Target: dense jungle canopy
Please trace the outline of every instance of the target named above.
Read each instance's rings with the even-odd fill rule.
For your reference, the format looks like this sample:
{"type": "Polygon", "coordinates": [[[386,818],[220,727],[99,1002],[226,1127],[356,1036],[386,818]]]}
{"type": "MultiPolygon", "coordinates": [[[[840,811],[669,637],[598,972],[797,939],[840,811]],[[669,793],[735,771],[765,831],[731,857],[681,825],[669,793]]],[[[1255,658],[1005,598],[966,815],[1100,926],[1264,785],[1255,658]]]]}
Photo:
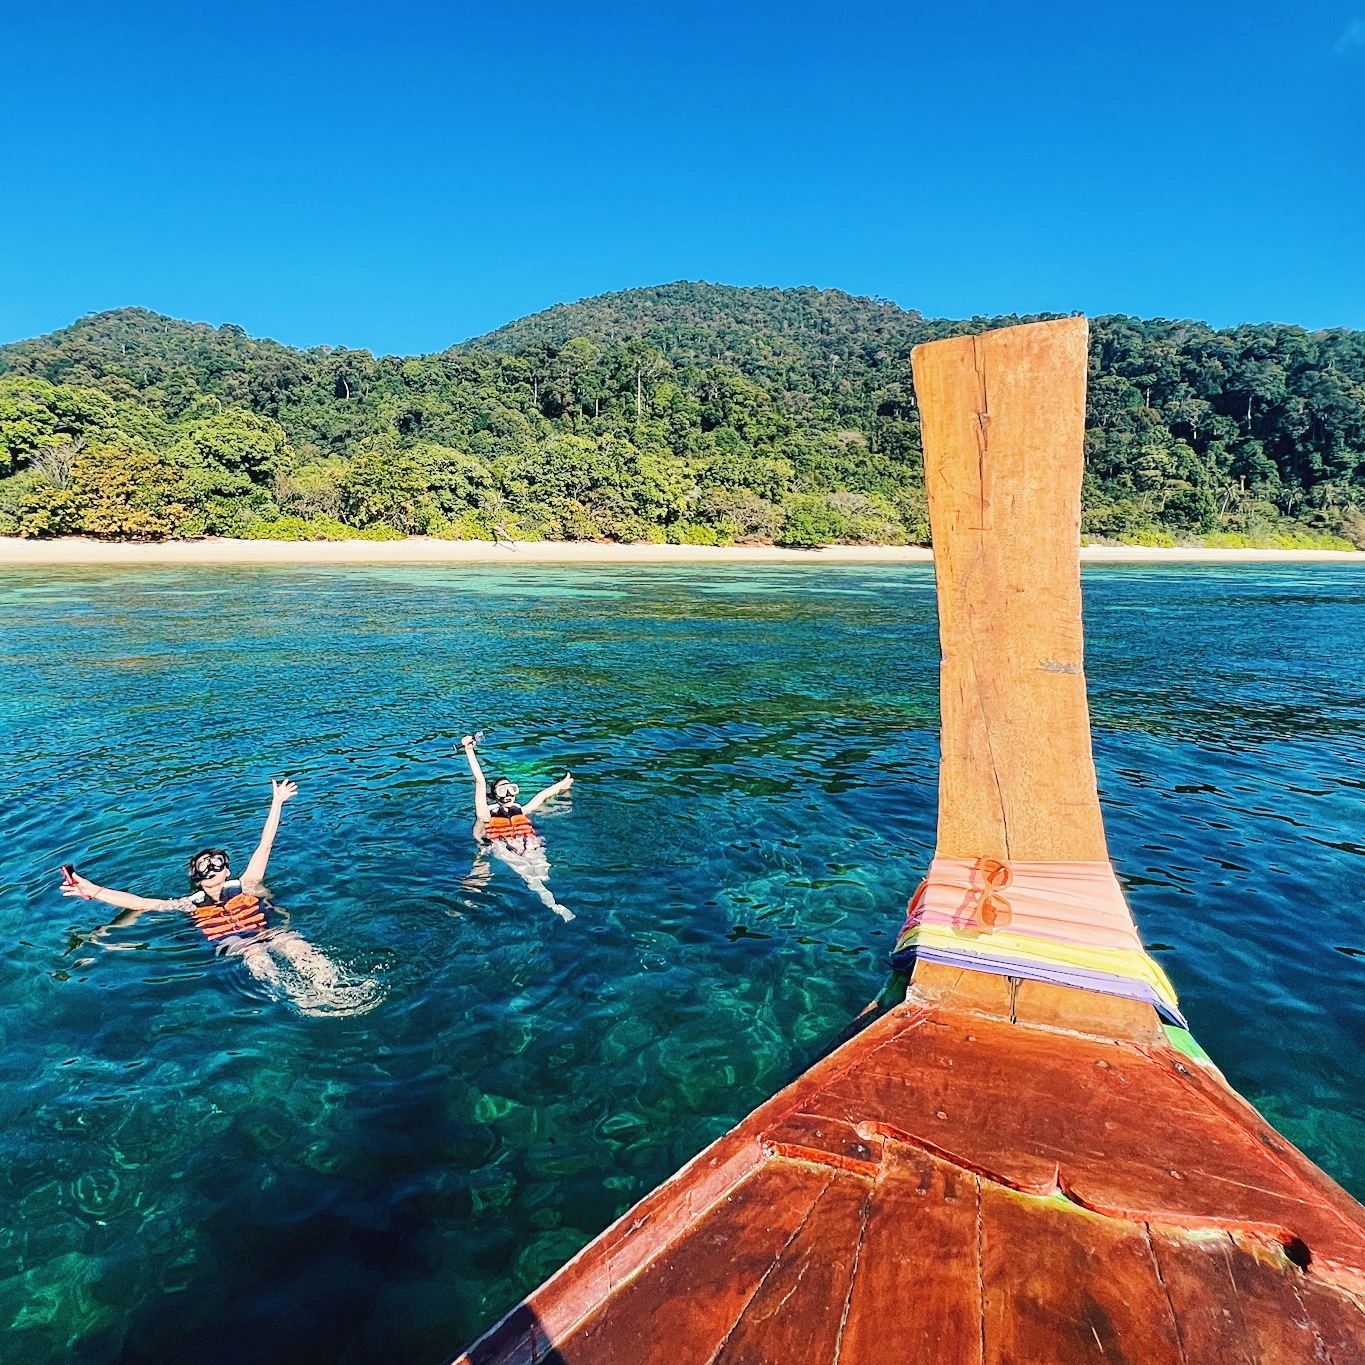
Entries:
{"type": "MultiPolygon", "coordinates": [[[[436,355],[406,358],[326,346],[304,351],[248,336],[241,327],[187,323],[135,308],[94,314],[45,337],[0,347],[0,534],[162,537],[206,534],[304,538],[422,534],[477,538],[602,538],[720,544],[738,541],[927,543],[928,529],[910,349],[927,340],[1031,319],[931,320],[887,302],[809,288],[779,290],[679,283],[558,306],[436,355]]],[[[1109,316],[1092,320],[1084,532],[1091,536],[1157,544],[1202,537],[1209,543],[1365,543],[1365,333],[1264,324],[1216,330],[1202,323],[1109,316]]]]}

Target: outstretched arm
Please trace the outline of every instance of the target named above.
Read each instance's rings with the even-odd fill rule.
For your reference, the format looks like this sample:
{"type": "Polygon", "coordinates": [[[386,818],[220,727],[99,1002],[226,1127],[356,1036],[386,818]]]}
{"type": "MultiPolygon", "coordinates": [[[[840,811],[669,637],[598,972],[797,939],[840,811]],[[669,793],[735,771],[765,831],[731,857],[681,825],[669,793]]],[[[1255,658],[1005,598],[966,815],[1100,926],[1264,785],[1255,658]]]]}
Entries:
{"type": "Polygon", "coordinates": [[[474,782],[474,798],[477,820],[481,823],[488,821],[490,817],[486,791],[486,780],[475,752],[475,741],[472,736],[467,735],[462,738],[461,742],[474,782]]]}
{"type": "Polygon", "coordinates": [[[61,888],[64,895],[99,901],[117,907],[123,912],[112,921],[113,927],[133,923],[142,913],[155,910],[178,909],[182,902],[177,900],[148,898],[100,886],[76,873],[61,888]]]}
{"type": "Polygon", "coordinates": [[[278,828],[282,805],[297,793],[297,785],[289,779],[278,781],[272,779],[272,798],[270,810],[264,825],[260,841],[241,877],[243,889],[255,893],[262,889],[269,858],[278,828]]]}
{"type": "Polygon", "coordinates": [[[566,791],[573,785],[574,780],[571,773],[566,773],[564,778],[541,791],[524,804],[522,808],[525,813],[529,814],[537,810],[553,797],[566,791]]]}

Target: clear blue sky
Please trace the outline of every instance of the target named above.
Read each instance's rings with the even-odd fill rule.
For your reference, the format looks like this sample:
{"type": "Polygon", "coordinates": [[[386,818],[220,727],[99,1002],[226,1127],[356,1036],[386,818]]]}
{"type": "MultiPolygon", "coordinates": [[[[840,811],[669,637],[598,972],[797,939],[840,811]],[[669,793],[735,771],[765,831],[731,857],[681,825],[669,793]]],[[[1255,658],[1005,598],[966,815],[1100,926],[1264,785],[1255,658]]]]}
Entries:
{"type": "Polygon", "coordinates": [[[1365,1],[1092,0],[859,3],[523,3],[508,5],[73,0],[11,7],[5,22],[4,155],[0,173],[0,341],[38,334],[94,310],[133,304],[304,345],[334,343],[402,353],[434,350],[560,300],[681,278],[764,285],[812,284],[880,295],[935,316],[1053,309],[1365,327],[1365,1]]]}

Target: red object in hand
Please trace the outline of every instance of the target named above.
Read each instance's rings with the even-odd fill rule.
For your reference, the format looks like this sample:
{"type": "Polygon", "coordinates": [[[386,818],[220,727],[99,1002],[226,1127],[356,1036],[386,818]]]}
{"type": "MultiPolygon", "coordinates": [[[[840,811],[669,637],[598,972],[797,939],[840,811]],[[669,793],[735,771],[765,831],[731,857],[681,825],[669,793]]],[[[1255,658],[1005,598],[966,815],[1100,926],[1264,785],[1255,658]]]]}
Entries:
{"type": "Polygon", "coordinates": [[[74,885],[76,882],[76,871],[73,864],[68,863],[63,865],[60,869],[65,882],[69,885],[74,885]]]}

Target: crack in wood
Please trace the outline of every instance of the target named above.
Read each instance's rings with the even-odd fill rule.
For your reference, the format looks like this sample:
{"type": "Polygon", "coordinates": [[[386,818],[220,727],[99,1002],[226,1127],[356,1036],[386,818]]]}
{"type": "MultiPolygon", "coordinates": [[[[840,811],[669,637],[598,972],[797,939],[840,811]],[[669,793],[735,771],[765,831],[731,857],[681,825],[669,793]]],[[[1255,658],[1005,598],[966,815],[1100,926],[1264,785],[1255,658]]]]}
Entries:
{"type": "Polygon", "coordinates": [[[1290,1287],[1299,1308],[1300,1313],[1314,1339],[1315,1356],[1326,1365],[1336,1365],[1334,1357],[1319,1333],[1311,1313],[1309,1313],[1297,1286],[1291,1280],[1290,1287]]]}
{"type": "Polygon", "coordinates": [[[1170,1291],[1161,1268],[1159,1255],[1152,1240],[1150,1223],[1143,1223],[1144,1240],[1158,1281],[1162,1288],[1166,1301],[1182,1365],[1188,1365],[1188,1358],[1186,1353],[1178,1315],[1171,1297],[1170,1291]]]}
{"type": "MultiPolygon", "coordinates": [[[[1237,1343],[1246,1344],[1249,1349],[1252,1340],[1241,1304],[1241,1293],[1238,1287],[1229,1248],[1238,1249],[1229,1232],[1225,1243],[1220,1247],[1223,1266],[1231,1292],[1230,1302],[1236,1310],[1239,1321],[1239,1328],[1236,1338],[1237,1343]]],[[[1260,1361],[1249,1353],[1242,1357],[1250,1365],[1261,1365],[1260,1361]]]]}
{"type": "Polygon", "coordinates": [[[979,1302],[979,1349],[981,1365],[985,1365],[987,1345],[986,1336],[986,1292],[984,1274],[983,1194],[980,1177],[973,1177],[977,1203],[976,1210],[976,1261],[979,1302]]]}
{"type": "MultiPolygon", "coordinates": [[[[1173,1231],[1190,1234],[1219,1232],[1230,1237],[1234,1232],[1279,1254],[1290,1264],[1294,1264],[1288,1250],[1304,1240],[1282,1225],[1204,1215],[1192,1215],[1169,1209],[1132,1210],[1106,1204],[1078,1192],[1057,1165],[1049,1187],[1022,1182],[896,1126],[877,1121],[861,1121],[853,1129],[865,1141],[881,1140],[883,1144],[878,1180],[886,1162],[888,1142],[922,1152],[969,1175],[1033,1199],[1055,1199],[1059,1197],[1088,1214],[1150,1230],[1152,1222],[1173,1231]]],[[[828,1167],[844,1168],[837,1155],[809,1150],[808,1161],[828,1167]]]]}
{"type": "Polygon", "coordinates": [[[865,1194],[860,1211],[861,1215],[858,1237],[850,1272],[848,1288],[845,1296],[831,1365],[840,1365],[843,1343],[859,1269],[862,1249],[871,1215],[877,1185],[875,1181],[865,1194]]]}
{"type": "Polygon", "coordinates": [[[775,1271],[808,1222],[818,1204],[835,1179],[832,1174],[815,1195],[798,1224],[759,1279],[752,1292],[745,1301],[732,1324],[707,1360],[706,1365],[711,1365],[718,1360],[735,1331],[762,1290],[768,1279],[775,1271]]]}

